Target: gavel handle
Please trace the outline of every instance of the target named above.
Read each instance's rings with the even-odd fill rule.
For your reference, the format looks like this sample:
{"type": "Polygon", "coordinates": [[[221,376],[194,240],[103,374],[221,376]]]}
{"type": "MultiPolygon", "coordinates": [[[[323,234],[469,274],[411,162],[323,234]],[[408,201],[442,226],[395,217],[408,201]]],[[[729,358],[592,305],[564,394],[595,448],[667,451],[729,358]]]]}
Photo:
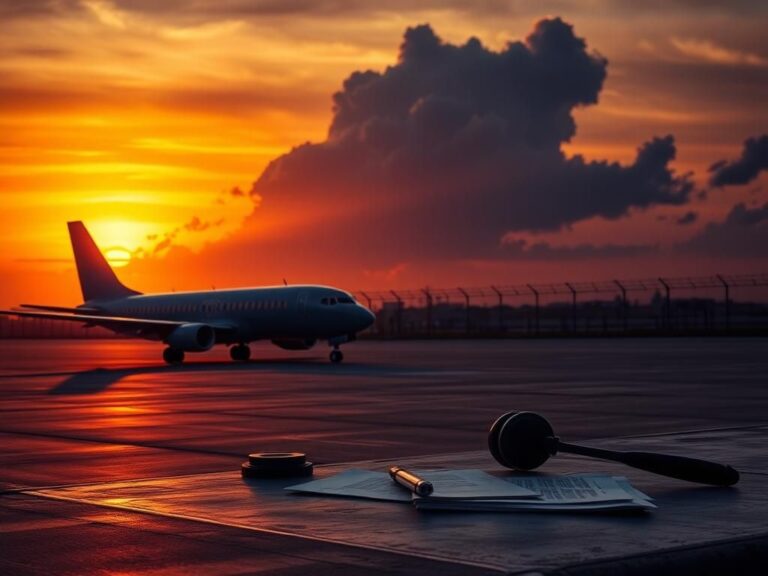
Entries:
{"type": "Polygon", "coordinates": [[[553,443],[558,451],[576,454],[619,462],[640,469],[654,473],[692,482],[721,486],[730,486],[736,484],[739,479],[739,472],[730,466],[698,459],[657,453],[632,451],[628,452],[616,451],[587,447],[558,441],[553,443]]]}

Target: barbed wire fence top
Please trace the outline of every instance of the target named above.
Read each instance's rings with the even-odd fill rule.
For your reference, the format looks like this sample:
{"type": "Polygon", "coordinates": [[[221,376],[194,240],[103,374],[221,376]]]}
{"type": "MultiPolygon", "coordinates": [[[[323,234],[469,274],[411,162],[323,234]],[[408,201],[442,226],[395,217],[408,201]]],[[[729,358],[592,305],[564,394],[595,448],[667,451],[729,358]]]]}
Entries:
{"type": "Polygon", "coordinates": [[[615,295],[626,299],[628,293],[672,293],[672,291],[705,290],[717,289],[730,292],[734,288],[751,288],[768,287],[768,273],[746,274],[649,278],[525,284],[499,284],[484,286],[459,286],[444,288],[426,287],[417,289],[385,290],[358,290],[353,292],[357,299],[372,309],[378,309],[387,303],[405,305],[426,306],[429,302],[433,305],[443,303],[490,306],[503,304],[508,299],[515,299],[560,296],[574,297],[615,295]]]}

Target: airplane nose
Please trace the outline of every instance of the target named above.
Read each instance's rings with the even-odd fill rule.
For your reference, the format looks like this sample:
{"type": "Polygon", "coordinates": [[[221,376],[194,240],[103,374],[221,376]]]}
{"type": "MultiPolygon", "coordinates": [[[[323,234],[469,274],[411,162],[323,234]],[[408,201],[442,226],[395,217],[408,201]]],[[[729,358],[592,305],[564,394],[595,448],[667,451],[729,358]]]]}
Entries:
{"type": "Polygon", "coordinates": [[[372,311],[359,304],[357,313],[359,325],[358,331],[364,330],[372,325],[375,321],[375,316],[372,311]]]}

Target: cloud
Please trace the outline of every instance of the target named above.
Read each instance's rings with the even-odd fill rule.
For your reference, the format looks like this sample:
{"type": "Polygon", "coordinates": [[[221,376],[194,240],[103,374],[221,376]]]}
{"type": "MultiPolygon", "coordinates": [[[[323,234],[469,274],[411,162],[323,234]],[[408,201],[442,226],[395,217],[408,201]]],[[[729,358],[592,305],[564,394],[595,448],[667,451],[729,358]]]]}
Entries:
{"type": "Polygon", "coordinates": [[[26,19],[49,16],[60,15],[80,9],[80,4],[78,0],[26,0],[22,1],[10,0],[0,0],[0,20],[5,21],[16,19],[26,19]]]}
{"type": "Polygon", "coordinates": [[[672,45],[681,53],[692,58],[712,63],[729,65],[768,66],[768,59],[756,54],[723,47],[713,42],[706,40],[671,38],[672,45]]]}
{"type": "MultiPolygon", "coordinates": [[[[113,4],[124,10],[138,12],[144,15],[168,16],[185,19],[210,20],[212,16],[222,17],[257,18],[295,18],[304,16],[311,18],[337,18],[352,15],[359,15],[423,13],[428,10],[450,11],[462,14],[510,18],[562,11],[573,12],[584,4],[575,0],[551,0],[543,2],[533,2],[521,0],[427,0],[416,2],[409,0],[391,0],[385,3],[378,3],[367,0],[254,0],[162,0],[115,0],[113,4]]],[[[624,0],[599,0],[596,4],[601,12],[619,16],[651,14],[657,18],[660,14],[683,14],[690,17],[690,11],[724,13],[732,13],[740,16],[765,13],[764,3],[747,0],[672,0],[645,2],[628,2],[624,0]]],[[[32,0],[43,4],[42,0],[32,0]]]]}
{"type": "Polygon", "coordinates": [[[108,27],[122,30],[127,27],[127,21],[126,16],[122,11],[117,9],[112,3],[104,0],[82,0],[81,4],[95,16],[99,22],[108,27]]]}
{"type": "Polygon", "coordinates": [[[709,170],[711,173],[710,184],[714,186],[739,185],[747,184],[755,179],[762,170],[768,169],[768,133],[757,137],[750,138],[745,141],[740,159],[730,162],[722,160],[712,165],[709,170]]]}
{"type": "Polygon", "coordinates": [[[556,246],[546,242],[540,242],[530,243],[524,239],[510,237],[505,239],[504,244],[506,256],[513,259],[548,260],[572,260],[606,258],[629,258],[658,252],[658,246],[647,244],[607,244],[597,245],[588,243],[571,246],[556,246]]]}
{"type": "Polygon", "coordinates": [[[55,48],[38,45],[29,45],[16,48],[8,52],[11,53],[9,54],[25,57],[48,60],[61,59],[65,59],[71,57],[74,53],[73,51],[60,48],[55,48]]]}
{"type": "Polygon", "coordinates": [[[768,254],[768,203],[750,210],[744,203],[738,203],[731,210],[723,221],[710,223],[704,229],[689,240],[678,247],[684,251],[700,253],[711,256],[748,257],[765,258],[768,254]]]}
{"type": "MultiPolygon", "coordinates": [[[[211,228],[215,228],[224,224],[225,220],[221,218],[215,221],[206,221],[197,216],[193,216],[189,221],[182,225],[177,227],[163,235],[163,239],[154,246],[151,252],[153,254],[158,254],[174,246],[174,242],[179,234],[183,232],[188,232],[192,233],[203,232],[211,228]]],[[[158,238],[158,234],[151,234],[145,237],[152,242],[158,238]]]]}
{"type": "Polygon", "coordinates": [[[500,240],[510,231],[556,230],[595,216],[614,219],[627,215],[631,209],[686,203],[694,186],[687,175],[677,176],[669,166],[676,154],[673,136],[657,137],[639,147],[634,163],[626,165],[604,161],[587,162],[582,156],[566,157],[560,147],[577,132],[572,110],[596,103],[606,75],[607,60],[590,50],[569,24],[558,18],[540,20],[525,41],[512,42],[499,52],[487,49],[474,37],[461,46],[443,42],[427,24],[407,29],[397,63],[383,71],[357,71],[350,75],[333,98],[334,114],[326,141],[301,145],[270,163],[251,190],[263,200],[248,222],[254,227],[282,218],[300,220],[290,235],[292,244],[301,243],[303,234],[312,236],[306,245],[349,254],[365,245],[367,253],[399,263],[406,253],[414,259],[504,256],[500,240]],[[307,206],[319,206],[313,219],[307,206]]]}
{"type": "Polygon", "coordinates": [[[190,221],[184,224],[183,228],[187,231],[193,231],[195,232],[200,231],[204,231],[210,227],[211,223],[206,221],[202,221],[198,216],[194,216],[190,221]]]}
{"type": "Polygon", "coordinates": [[[697,221],[698,217],[697,212],[693,211],[689,211],[675,220],[678,225],[688,225],[693,223],[697,221]]]}

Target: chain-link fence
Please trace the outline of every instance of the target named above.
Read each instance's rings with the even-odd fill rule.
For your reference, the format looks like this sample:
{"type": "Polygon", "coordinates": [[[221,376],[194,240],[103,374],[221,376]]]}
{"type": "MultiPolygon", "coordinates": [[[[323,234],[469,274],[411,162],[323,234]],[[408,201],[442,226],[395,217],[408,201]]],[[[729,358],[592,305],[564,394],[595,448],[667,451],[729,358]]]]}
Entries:
{"type": "Polygon", "coordinates": [[[377,313],[377,323],[367,336],[390,337],[410,337],[575,335],[676,333],[767,332],[768,325],[768,274],[725,275],[539,284],[499,285],[480,287],[428,288],[412,290],[356,291],[357,299],[377,313]]]}

